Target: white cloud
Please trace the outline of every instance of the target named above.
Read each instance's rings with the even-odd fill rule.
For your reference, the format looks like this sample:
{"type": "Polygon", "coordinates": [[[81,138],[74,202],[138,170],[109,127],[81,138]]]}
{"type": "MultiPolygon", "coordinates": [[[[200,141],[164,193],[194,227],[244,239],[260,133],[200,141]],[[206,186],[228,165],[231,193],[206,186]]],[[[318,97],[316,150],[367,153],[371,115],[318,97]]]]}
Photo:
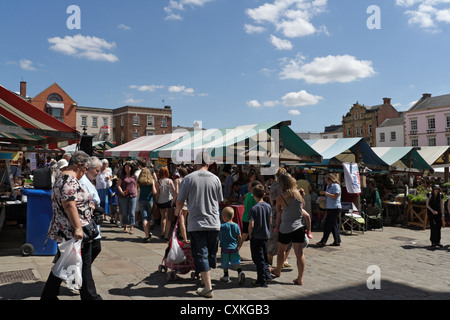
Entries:
{"type": "Polygon", "coordinates": [[[168,91],[174,93],[179,93],[192,94],[194,93],[194,89],[190,88],[186,88],[185,86],[169,86],[168,91]]]}
{"type": "Polygon", "coordinates": [[[143,102],[143,100],[142,99],[138,99],[130,98],[126,100],[125,103],[130,104],[139,104],[143,102]]]}
{"type": "Polygon", "coordinates": [[[200,7],[209,2],[210,2],[215,0],[170,0],[168,6],[163,9],[167,13],[166,20],[181,20],[183,19],[180,13],[179,12],[185,10],[185,6],[189,6],[192,7],[196,6],[200,6],[200,7]]]}
{"type": "Polygon", "coordinates": [[[119,61],[118,57],[111,53],[106,52],[114,49],[116,46],[115,42],[110,43],[103,39],[90,36],[79,35],[72,36],[67,36],[63,38],[57,37],[47,39],[51,45],[50,49],[54,51],[79,58],[85,58],[94,61],[104,61],[113,63],[119,61]]]}
{"type": "Polygon", "coordinates": [[[274,47],[278,50],[291,50],[293,47],[292,43],[288,40],[281,39],[271,34],[270,41],[274,47]]]}
{"type": "Polygon", "coordinates": [[[281,32],[285,37],[292,38],[297,38],[319,33],[323,33],[328,34],[325,26],[321,26],[317,27],[313,25],[312,20],[314,17],[326,11],[327,4],[327,0],[275,0],[271,3],[267,2],[256,8],[250,8],[246,10],[247,16],[257,24],[268,24],[273,26],[277,32],[281,32]]]}
{"type": "Polygon", "coordinates": [[[280,79],[302,79],[309,83],[322,84],[338,82],[341,83],[346,83],[365,78],[375,75],[376,73],[372,66],[372,61],[358,60],[354,57],[349,55],[344,55],[321,57],[316,58],[310,63],[304,63],[305,59],[301,54],[294,59],[284,61],[285,64],[281,73],[280,74],[280,79]]]}
{"type": "Polygon", "coordinates": [[[22,69],[29,71],[36,71],[36,69],[37,68],[33,67],[33,63],[32,61],[27,59],[24,59],[19,61],[19,64],[22,69]]]}
{"type": "Polygon", "coordinates": [[[247,106],[253,108],[257,108],[261,107],[261,104],[256,100],[252,100],[247,102],[247,106]]]}
{"type": "Polygon", "coordinates": [[[264,107],[273,107],[280,104],[281,103],[277,100],[273,100],[269,101],[264,101],[263,104],[264,107]]]}
{"type": "Polygon", "coordinates": [[[153,85],[143,85],[139,86],[135,85],[130,85],[131,90],[132,89],[136,89],[141,92],[153,92],[157,89],[161,89],[165,87],[161,85],[155,85],[151,84],[153,85]]]}
{"type": "Polygon", "coordinates": [[[300,115],[300,111],[298,110],[289,110],[288,114],[289,112],[289,114],[294,116],[298,116],[300,115]]]}
{"type": "Polygon", "coordinates": [[[312,105],[318,104],[320,100],[324,99],[323,98],[319,96],[313,95],[303,90],[300,91],[296,92],[290,92],[283,96],[282,100],[284,105],[288,107],[296,107],[312,105]]]}
{"type": "Polygon", "coordinates": [[[408,24],[413,25],[417,25],[427,31],[434,32],[440,32],[439,23],[450,24],[450,0],[397,0],[395,4],[409,9],[404,12],[405,15],[409,16],[408,24]]]}
{"type": "Polygon", "coordinates": [[[123,24],[119,24],[121,25],[118,25],[118,29],[126,31],[130,31],[131,29],[131,27],[123,24]]]}
{"type": "Polygon", "coordinates": [[[265,28],[260,26],[256,26],[248,24],[245,24],[244,27],[245,32],[248,34],[252,34],[263,33],[265,30],[265,28]]]}

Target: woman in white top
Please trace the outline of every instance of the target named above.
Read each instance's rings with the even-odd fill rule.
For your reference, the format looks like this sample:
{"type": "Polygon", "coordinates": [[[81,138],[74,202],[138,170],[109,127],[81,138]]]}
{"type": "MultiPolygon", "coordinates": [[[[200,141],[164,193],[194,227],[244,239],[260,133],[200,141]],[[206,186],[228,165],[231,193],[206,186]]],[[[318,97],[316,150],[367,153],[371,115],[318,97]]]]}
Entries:
{"type": "Polygon", "coordinates": [[[173,205],[173,199],[176,198],[176,191],[173,182],[169,177],[169,171],[167,167],[162,167],[159,171],[159,179],[156,184],[157,196],[157,205],[159,209],[161,216],[161,235],[167,242],[169,239],[169,234],[171,226],[171,220],[170,211],[173,205]]]}
{"type": "Polygon", "coordinates": [[[96,178],[96,187],[98,194],[100,198],[100,207],[104,208],[105,215],[109,215],[110,211],[109,206],[108,195],[109,182],[112,178],[112,171],[110,167],[109,168],[109,163],[107,159],[104,159],[101,161],[102,165],[100,171],[96,178]]]}

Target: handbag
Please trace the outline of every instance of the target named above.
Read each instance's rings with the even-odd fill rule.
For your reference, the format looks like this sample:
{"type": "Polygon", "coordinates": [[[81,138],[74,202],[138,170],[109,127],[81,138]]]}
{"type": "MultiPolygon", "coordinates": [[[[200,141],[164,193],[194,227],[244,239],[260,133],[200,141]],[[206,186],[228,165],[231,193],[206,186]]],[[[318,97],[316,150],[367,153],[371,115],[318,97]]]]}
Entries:
{"type": "Polygon", "coordinates": [[[84,235],[83,238],[83,242],[88,242],[92,241],[99,236],[99,231],[98,226],[94,219],[91,219],[90,223],[87,225],[83,227],[83,231],[84,235]]]}

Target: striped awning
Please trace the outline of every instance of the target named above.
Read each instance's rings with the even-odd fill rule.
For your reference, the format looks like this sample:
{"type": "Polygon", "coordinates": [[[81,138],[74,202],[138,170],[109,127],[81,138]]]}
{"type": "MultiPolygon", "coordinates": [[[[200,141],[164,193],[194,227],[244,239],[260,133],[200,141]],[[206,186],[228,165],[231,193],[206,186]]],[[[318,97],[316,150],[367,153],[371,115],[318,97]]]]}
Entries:
{"type": "Polygon", "coordinates": [[[26,101],[19,96],[4,87],[0,86],[0,142],[8,142],[13,145],[40,146],[50,149],[60,148],[70,143],[79,141],[80,137],[79,132],[60,121],[26,101]]]}
{"type": "Polygon", "coordinates": [[[425,159],[421,156],[417,150],[412,147],[373,147],[372,150],[384,161],[392,167],[397,168],[412,168],[420,170],[428,170],[432,169],[430,164],[427,163],[425,159]]]}
{"type": "Polygon", "coordinates": [[[309,146],[297,135],[288,127],[289,121],[260,124],[245,125],[229,128],[219,129],[197,130],[192,132],[188,132],[179,139],[151,152],[150,158],[169,158],[176,162],[190,162],[194,161],[197,154],[201,152],[205,152],[211,155],[212,160],[218,163],[239,164],[251,161],[256,161],[259,165],[264,163],[259,159],[248,159],[248,151],[253,150],[257,147],[260,150],[270,150],[265,160],[270,163],[269,158],[275,157],[279,157],[280,151],[286,149],[298,156],[300,160],[314,162],[321,161],[321,156],[309,146]]]}
{"type": "Polygon", "coordinates": [[[177,133],[175,132],[171,134],[158,135],[146,136],[140,137],[129,142],[111,149],[105,151],[104,155],[107,157],[138,158],[144,158],[149,159],[152,151],[156,149],[166,145],[180,138],[188,133],[187,131],[177,133]]]}

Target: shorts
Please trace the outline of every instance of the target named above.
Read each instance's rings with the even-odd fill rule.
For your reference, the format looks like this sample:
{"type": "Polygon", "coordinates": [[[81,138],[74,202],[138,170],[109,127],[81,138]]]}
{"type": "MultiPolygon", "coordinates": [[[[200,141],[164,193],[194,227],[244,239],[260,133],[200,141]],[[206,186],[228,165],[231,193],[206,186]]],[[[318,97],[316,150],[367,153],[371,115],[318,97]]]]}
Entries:
{"type": "Polygon", "coordinates": [[[165,203],[157,203],[157,207],[160,209],[170,209],[171,207],[172,200],[171,202],[171,200],[165,203]]]}
{"type": "Polygon", "coordinates": [[[224,251],[222,248],[221,257],[221,267],[224,269],[228,269],[230,264],[233,267],[240,265],[241,262],[239,252],[231,253],[226,253],[222,252],[224,251]]]}
{"type": "Polygon", "coordinates": [[[191,240],[191,248],[192,254],[194,261],[195,267],[195,271],[198,273],[208,271],[212,268],[216,268],[216,260],[218,248],[219,240],[219,235],[220,231],[213,230],[215,231],[199,231],[189,232],[189,236],[191,240]]]}
{"type": "Polygon", "coordinates": [[[286,245],[292,242],[293,243],[304,243],[305,237],[305,229],[306,228],[302,227],[290,233],[283,233],[279,232],[278,235],[278,242],[282,243],[282,244],[286,245]]]}

